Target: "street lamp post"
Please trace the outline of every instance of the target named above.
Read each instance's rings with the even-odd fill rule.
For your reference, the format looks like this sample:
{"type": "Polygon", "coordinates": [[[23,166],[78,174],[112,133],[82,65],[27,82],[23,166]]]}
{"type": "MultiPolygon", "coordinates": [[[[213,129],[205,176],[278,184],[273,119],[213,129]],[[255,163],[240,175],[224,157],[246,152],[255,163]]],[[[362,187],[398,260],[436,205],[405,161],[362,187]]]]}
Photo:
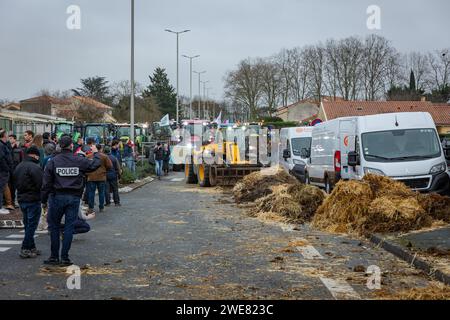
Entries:
{"type": "Polygon", "coordinates": [[[194,71],[194,73],[198,74],[198,99],[199,97],[198,106],[198,117],[201,118],[201,85],[201,74],[207,73],[205,72],[207,71],[202,71],[200,72],[194,71]]]}
{"type": "Polygon", "coordinates": [[[203,85],[203,113],[205,117],[206,115],[206,84],[210,82],[211,81],[202,81],[203,85]]]}
{"type": "Polygon", "coordinates": [[[177,47],[176,51],[177,57],[176,62],[177,60],[177,69],[176,74],[177,72],[177,78],[176,83],[177,81],[176,88],[176,119],[177,125],[179,122],[179,36],[180,34],[190,32],[190,30],[176,31],[174,31],[167,29],[164,31],[171,33],[176,34],[177,43],[177,47]]]}
{"type": "MultiPolygon", "coordinates": [[[[210,87],[211,88],[206,88],[206,95],[207,105],[206,105],[208,116],[211,117],[210,112],[211,111],[210,108],[209,100],[210,94],[210,90],[214,89],[210,87]]],[[[212,118],[214,118],[214,113],[212,113],[212,118]]]]}
{"type": "Polygon", "coordinates": [[[134,128],[135,124],[134,103],[135,105],[134,98],[135,93],[134,72],[134,9],[135,5],[134,0],[131,0],[131,84],[130,107],[130,139],[134,142],[135,135],[134,128]]]}
{"type": "Polygon", "coordinates": [[[183,55],[183,57],[188,58],[190,61],[190,105],[189,116],[191,120],[192,118],[192,71],[192,63],[193,59],[200,57],[200,55],[192,56],[183,55]]]}

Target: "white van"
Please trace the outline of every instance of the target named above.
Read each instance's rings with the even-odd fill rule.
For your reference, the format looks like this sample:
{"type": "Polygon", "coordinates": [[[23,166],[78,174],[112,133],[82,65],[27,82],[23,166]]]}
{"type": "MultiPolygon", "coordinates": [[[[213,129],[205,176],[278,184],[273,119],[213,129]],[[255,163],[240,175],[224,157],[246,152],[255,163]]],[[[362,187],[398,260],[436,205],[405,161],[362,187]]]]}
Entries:
{"type": "Polygon", "coordinates": [[[360,179],[367,173],[385,175],[403,182],[411,188],[423,192],[435,192],[444,194],[448,191],[450,180],[446,172],[446,159],[448,155],[448,150],[443,151],[435,125],[430,114],[422,112],[407,112],[355,117],[339,118],[317,125],[313,130],[312,137],[311,156],[307,166],[307,182],[325,188],[328,194],[339,180],[360,179]]]}
{"type": "Polygon", "coordinates": [[[310,154],[312,134],[313,127],[296,127],[292,128],[283,128],[280,132],[280,143],[279,162],[281,166],[288,172],[297,177],[300,181],[305,182],[305,168],[310,154]]]}

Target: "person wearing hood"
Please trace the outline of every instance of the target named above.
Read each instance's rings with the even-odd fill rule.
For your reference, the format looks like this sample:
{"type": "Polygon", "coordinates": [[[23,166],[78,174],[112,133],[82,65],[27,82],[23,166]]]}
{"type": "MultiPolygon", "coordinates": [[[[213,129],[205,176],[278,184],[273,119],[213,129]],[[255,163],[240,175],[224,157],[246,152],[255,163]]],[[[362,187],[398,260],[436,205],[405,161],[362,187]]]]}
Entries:
{"type": "Polygon", "coordinates": [[[16,168],[13,175],[16,182],[17,194],[19,205],[23,215],[23,223],[25,227],[25,235],[20,253],[20,257],[24,259],[29,258],[34,258],[42,253],[38,250],[37,250],[34,239],[35,232],[38,226],[41,214],[41,189],[43,178],[43,171],[40,165],[40,151],[36,146],[32,146],[25,151],[26,157],[16,168]]]}

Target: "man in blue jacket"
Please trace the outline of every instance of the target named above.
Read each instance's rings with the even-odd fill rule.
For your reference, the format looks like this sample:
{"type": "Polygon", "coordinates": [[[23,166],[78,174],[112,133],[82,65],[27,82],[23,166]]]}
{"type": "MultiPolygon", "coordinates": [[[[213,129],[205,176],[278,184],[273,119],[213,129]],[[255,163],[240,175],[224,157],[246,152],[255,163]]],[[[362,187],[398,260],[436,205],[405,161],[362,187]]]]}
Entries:
{"type": "Polygon", "coordinates": [[[73,154],[73,144],[70,136],[65,135],[61,137],[59,144],[61,148],[61,153],[49,160],[45,168],[42,190],[42,203],[44,207],[48,205],[48,221],[51,239],[51,256],[43,264],[68,266],[72,264],[69,258],[69,251],[72,243],[74,224],[77,218],[84,185],[84,177],[86,173],[92,172],[99,168],[101,164],[100,158],[98,154],[95,145],[91,147],[95,157],[91,160],[73,154]],[[65,216],[64,238],[62,242],[61,259],[60,258],[60,225],[63,216],[65,216]]]}

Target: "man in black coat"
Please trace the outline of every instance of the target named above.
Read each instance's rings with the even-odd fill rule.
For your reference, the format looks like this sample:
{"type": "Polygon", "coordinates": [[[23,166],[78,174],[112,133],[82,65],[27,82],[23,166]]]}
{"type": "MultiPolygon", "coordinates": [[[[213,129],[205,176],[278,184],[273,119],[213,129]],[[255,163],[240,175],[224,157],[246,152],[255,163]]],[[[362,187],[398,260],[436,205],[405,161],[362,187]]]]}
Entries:
{"type": "Polygon", "coordinates": [[[34,240],[35,232],[38,226],[41,213],[41,189],[43,178],[43,171],[40,165],[40,153],[38,147],[32,146],[26,150],[26,157],[16,168],[14,172],[14,180],[17,188],[19,205],[23,214],[23,221],[25,228],[25,237],[23,241],[20,256],[22,258],[34,258],[42,253],[37,249],[34,240]]]}
{"type": "Polygon", "coordinates": [[[85,174],[97,170],[101,165],[101,157],[95,145],[92,145],[91,149],[94,154],[93,160],[77,156],[73,154],[73,143],[71,137],[63,135],[59,142],[61,149],[61,153],[49,160],[45,168],[41,196],[41,200],[44,207],[48,205],[48,219],[51,242],[51,257],[43,263],[49,265],[55,265],[68,266],[72,264],[69,258],[69,252],[73,238],[74,224],[78,216],[80,206],[80,202],[83,192],[85,174]],[[60,255],[60,227],[63,215],[65,219],[64,235],[60,255]]]}

